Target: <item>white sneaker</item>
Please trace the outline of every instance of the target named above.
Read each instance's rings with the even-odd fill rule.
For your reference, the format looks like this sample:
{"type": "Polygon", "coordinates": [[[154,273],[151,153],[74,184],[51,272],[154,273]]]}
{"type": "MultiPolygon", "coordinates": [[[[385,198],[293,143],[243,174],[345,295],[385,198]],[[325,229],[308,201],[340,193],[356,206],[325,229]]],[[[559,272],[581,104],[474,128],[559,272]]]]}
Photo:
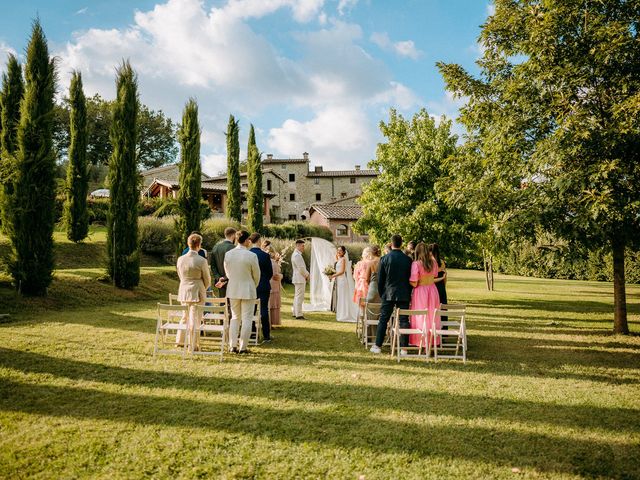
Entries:
{"type": "Polygon", "coordinates": [[[401,349],[400,351],[400,355],[401,357],[405,357],[409,355],[407,350],[405,349],[401,349]]]}
{"type": "Polygon", "coordinates": [[[370,348],[370,352],[374,354],[380,354],[381,352],[381,348],[375,345],[374,345],[370,348]]]}

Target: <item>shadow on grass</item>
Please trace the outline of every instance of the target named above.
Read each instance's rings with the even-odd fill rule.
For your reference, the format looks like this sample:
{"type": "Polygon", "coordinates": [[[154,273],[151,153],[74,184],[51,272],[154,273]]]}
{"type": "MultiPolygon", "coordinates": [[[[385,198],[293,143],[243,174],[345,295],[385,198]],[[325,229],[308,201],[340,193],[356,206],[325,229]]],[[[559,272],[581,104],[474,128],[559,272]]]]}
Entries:
{"type": "Polygon", "coordinates": [[[605,441],[561,437],[509,428],[474,426],[457,421],[425,420],[418,423],[410,419],[390,419],[385,411],[402,410],[420,414],[453,416],[470,421],[480,418],[497,419],[520,424],[525,421],[629,432],[637,431],[637,412],[630,409],[556,405],[440,393],[346,385],[332,385],[294,381],[243,379],[220,379],[101,366],[2,350],[3,364],[9,353],[16,360],[11,368],[65,376],[77,380],[103,381],[128,386],[140,385],[201,390],[212,394],[230,392],[273,400],[273,406],[243,404],[182,398],[106,392],[94,389],[27,384],[7,380],[0,387],[0,410],[61,417],[129,422],[145,425],[174,426],[252,435],[256,437],[302,444],[309,442],[347,449],[365,449],[374,454],[387,453],[462,459],[511,466],[530,467],[543,472],[557,472],[630,478],[638,473],[637,457],[640,453],[639,445],[616,443],[614,452],[611,444],[605,441]],[[293,400],[321,404],[320,408],[276,407],[279,400],[293,400]]]}

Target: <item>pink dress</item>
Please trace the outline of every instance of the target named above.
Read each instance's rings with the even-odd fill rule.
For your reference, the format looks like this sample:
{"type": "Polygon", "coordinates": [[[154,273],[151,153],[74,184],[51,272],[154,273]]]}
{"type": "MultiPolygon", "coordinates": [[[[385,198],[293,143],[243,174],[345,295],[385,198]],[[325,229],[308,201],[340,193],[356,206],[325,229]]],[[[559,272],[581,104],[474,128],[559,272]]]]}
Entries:
{"type": "Polygon", "coordinates": [[[366,280],[366,274],[368,266],[368,261],[362,260],[357,263],[354,269],[354,280],[355,286],[353,298],[353,302],[359,305],[361,299],[365,299],[367,295],[369,286],[366,280]]]}
{"type": "Polygon", "coordinates": [[[281,325],[280,313],[281,307],[281,269],[279,263],[272,259],[273,276],[270,280],[270,284],[271,288],[269,302],[269,312],[270,322],[272,326],[277,326],[281,325]]]}
{"type": "MultiPolygon", "coordinates": [[[[429,331],[432,327],[433,311],[439,308],[440,301],[438,291],[434,283],[429,285],[418,285],[413,289],[410,309],[415,310],[429,310],[430,313],[426,320],[424,315],[411,316],[410,320],[411,328],[422,328],[425,321],[428,321],[427,328],[429,331]]],[[[431,275],[435,278],[438,274],[438,268],[437,263],[433,262],[431,271],[427,271],[421,262],[416,261],[412,262],[410,281],[418,283],[420,278],[426,275],[431,275]]],[[[420,335],[415,334],[409,336],[409,344],[418,346],[420,342],[420,335]]],[[[436,328],[440,328],[440,322],[438,318],[436,328]]]]}

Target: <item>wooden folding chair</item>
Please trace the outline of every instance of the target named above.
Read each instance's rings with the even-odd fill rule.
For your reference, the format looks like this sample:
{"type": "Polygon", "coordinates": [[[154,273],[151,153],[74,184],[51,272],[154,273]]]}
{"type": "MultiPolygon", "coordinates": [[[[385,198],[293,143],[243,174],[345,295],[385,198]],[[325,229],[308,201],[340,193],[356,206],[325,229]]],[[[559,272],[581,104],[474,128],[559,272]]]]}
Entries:
{"type": "Polygon", "coordinates": [[[430,355],[433,348],[434,360],[443,359],[462,359],[466,364],[467,350],[467,341],[465,316],[466,314],[464,310],[444,310],[438,309],[434,313],[430,335],[428,341],[428,350],[427,355],[430,355]],[[437,320],[444,316],[447,317],[447,321],[440,321],[440,328],[436,328],[437,320]],[[456,342],[443,342],[447,338],[454,338],[456,342]],[[442,355],[439,351],[445,352],[442,355]]]}
{"type": "Polygon", "coordinates": [[[188,332],[187,323],[180,320],[188,315],[188,306],[163,304],[157,303],[157,317],[156,334],[154,348],[154,356],[157,354],[181,354],[185,356],[187,352],[187,338],[188,332]],[[167,343],[175,344],[175,336],[178,331],[182,331],[184,335],[184,345],[180,351],[174,348],[170,349],[165,348],[167,343]],[[174,336],[167,342],[167,335],[174,336]],[[162,346],[159,347],[159,341],[162,346]]]}
{"type": "Polygon", "coordinates": [[[262,328],[260,316],[260,300],[256,299],[254,303],[254,312],[252,318],[252,329],[251,334],[249,338],[248,344],[251,345],[256,346],[260,344],[262,336],[261,328],[262,328]]]}
{"type": "Polygon", "coordinates": [[[196,305],[196,312],[197,318],[201,319],[199,325],[194,326],[193,336],[193,340],[198,339],[199,344],[199,348],[193,351],[193,355],[219,355],[222,362],[228,335],[229,319],[227,307],[227,303],[225,298],[210,298],[208,301],[209,305],[196,305]]]}
{"type": "Polygon", "coordinates": [[[428,318],[431,313],[427,310],[412,310],[395,308],[393,315],[393,321],[391,347],[391,355],[393,358],[394,352],[397,356],[397,361],[400,362],[401,355],[400,354],[400,335],[410,335],[415,334],[420,335],[421,338],[418,346],[409,346],[403,348],[407,350],[417,350],[417,355],[419,356],[423,347],[427,350],[427,329],[428,321],[424,321],[422,328],[402,328],[399,326],[400,316],[416,316],[423,315],[428,318]]]}

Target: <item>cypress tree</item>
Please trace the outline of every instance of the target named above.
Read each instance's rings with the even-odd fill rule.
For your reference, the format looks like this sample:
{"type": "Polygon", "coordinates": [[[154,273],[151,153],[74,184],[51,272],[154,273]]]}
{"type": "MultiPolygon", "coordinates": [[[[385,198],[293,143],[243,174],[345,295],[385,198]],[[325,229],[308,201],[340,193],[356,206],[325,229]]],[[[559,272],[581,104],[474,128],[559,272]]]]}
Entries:
{"type": "Polygon", "coordinates": [[[262,174],[260,158],[260,154],[256,145],[255,134],[253,124],[250,128],[248,147],[247,171],[248,181],[248,190],[247,197],[248,215],[247,224],[250,231],[259,232],[263,229],[263,201],[262,174]]]}
{"type": "Polygon", "coordinates": [[[6,72],[2,77],[2,89],[0,93],[0,173],[0,215],[3,232],[9,236],[11,231],[11,217],[9,213],[14,187],[16,162],[15,157],[18,143],[17,136],[18,126],[20,122],[20,105],[24,92],[24,86],[21,67],[16,57],[11,54],[8,59],[6,72]]]}
{"type": "Polygon", "coordinates": [[[226,217],[241,223],[242,218],[242,208],[239,154],[240,156],[239,139],[239,126],[233,115],[230,114],[227,132],[227,198],[226,217]]]}
{"type": "Polygon", "coordinates": [[[87,151],[87,114],[86,99],[83,91],[81,73],[73,72],[69,92],[70,114],[70,144],[68,152],[67,185],[67,190],[65,206],[65,219],[67,238],[74,242],[79,242],[85,239],[88,233],[88,217],[87,202],[88,180],[87,151]]]}
{"type": "Polygon", "coordinates": [[[179,138],[181,149],[178,201],[179,214],[178,229],[182,241],[179,247],[181,251],[188,236],[193,231],[200,230],[201,216],[201,203],[202,199],[201,186],[202,179],[200,157],[200,129],[198,119],[198,107],[195,99],[190,99],[184,108],[181,127],[179,133],[179,138]]]}
{"type": "Polygon", "coordinates": [[[20,122],[18,128],[18,145],[14,189],[8,209],[11,225],[10,237],[12,245],[11,273],[20,292],[26,295],[44,296],[52,278],[54,265],[53,234],[55,218],[55,156],[52,135],[56,71],[54,59],[50,58],[46,38],[40,24],[38,19],[33,25],[31,38],[27,50],[27,58],[25,70],[25,89],[20,108],[20,122]]]}
{"type": "Polygon", "coordinates": [[[107,272],[117,287],[130,289],[138,285],[140,276],[140,262],[138,232],[138,208],[139,198],[136,150],[138,125],[137,121],[139,106],[137,87],[137,78],[128,60],[118,68],[116,79],[117,96],[113,106],[113,115],[110,136],[112,151],[109,166],[110,204],[109,208],[107,242],[108,261],[107,272]]]}

